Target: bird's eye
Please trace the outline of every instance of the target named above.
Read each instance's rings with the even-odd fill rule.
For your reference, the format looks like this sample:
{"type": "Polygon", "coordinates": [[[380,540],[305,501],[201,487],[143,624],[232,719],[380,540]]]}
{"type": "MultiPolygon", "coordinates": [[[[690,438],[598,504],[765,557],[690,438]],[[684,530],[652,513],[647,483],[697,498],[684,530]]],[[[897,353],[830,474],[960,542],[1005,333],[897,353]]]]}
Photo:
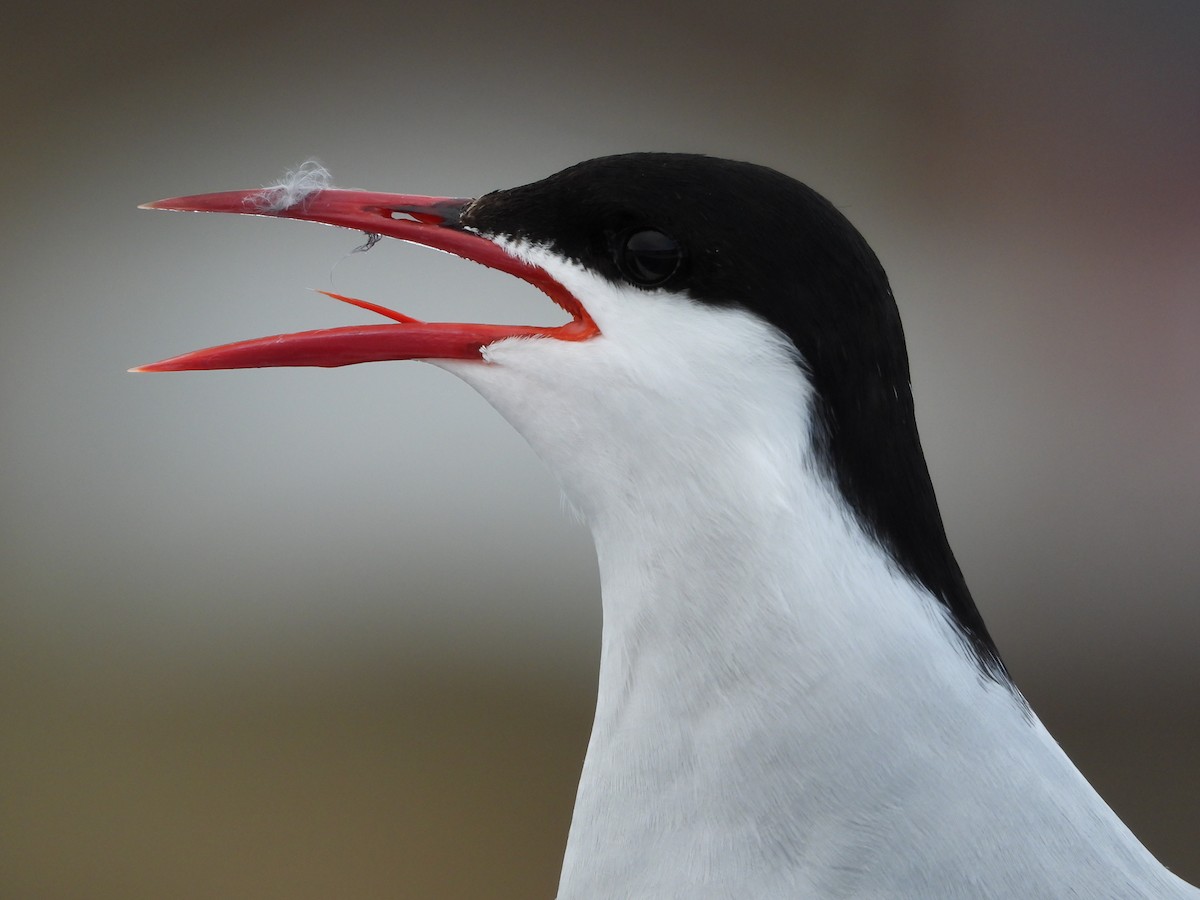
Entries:
{"type": "Polygon", "coordinates": [[[640,286],[651,287],[663,284],[677,272],[683,261],[683,249],[676,240],[656,229],[636,228],[627,231],[618,236],[614,249],[618,268],[627,279],[640,286]]]}

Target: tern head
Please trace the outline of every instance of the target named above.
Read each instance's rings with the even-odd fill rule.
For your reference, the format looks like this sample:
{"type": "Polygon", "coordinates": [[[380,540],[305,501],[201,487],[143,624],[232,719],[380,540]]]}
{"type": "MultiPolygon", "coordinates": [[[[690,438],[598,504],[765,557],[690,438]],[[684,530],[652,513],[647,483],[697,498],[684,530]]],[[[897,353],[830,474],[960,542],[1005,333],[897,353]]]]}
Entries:
{"type": "Polygon", "coordinates": [[[286,206],[259,190],[180,197],[147,204],[148,208],[267,215],[326,223],[434,247],[519,277],[539,289],[571,317],[566,324],[550,327],[418,321],[368,301],[336,297],[393,319],[389,324],[338,328],[237,342],[138,367],[141,372],[303,365],[332,367],[367,361],[421,359],[440,365],[472,384],[518,428],[556,472],[575,503],[591,516],[633,501],[640,472],[653,479],[668,471],[684,472],[696,490],[705,490],[706,460],[758,465],[767,478],[785,478],[789,466],[819,470],[865,532],[882,546],[898,567],[946,604],[989,673],[1003,669],[947,543],[916,430],[906,350],[899,315],[884,269],[862,236],[832,204],[803,183],[759,165],[688,154],[634,153],[588,160],[534,183],[466,199],[323,188],[286,195],[286,206]]]}

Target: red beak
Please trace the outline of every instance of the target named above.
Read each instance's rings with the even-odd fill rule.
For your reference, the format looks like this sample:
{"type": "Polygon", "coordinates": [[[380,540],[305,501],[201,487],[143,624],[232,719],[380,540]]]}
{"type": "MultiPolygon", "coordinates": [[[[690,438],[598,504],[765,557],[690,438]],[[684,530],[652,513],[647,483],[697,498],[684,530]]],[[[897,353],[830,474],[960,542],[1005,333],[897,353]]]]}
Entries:
{"type": "Polygon", "coordinates": [[[416,359],[479,359],[485,346],[509,337],[533,337],[577,341],[593,337],[599,330],[579,301],[546,271],[512,256],[497,244],[464,229],[459,218],[473,200],[378,193],[353,190],[328,189],[316,191],[287,209],[266,209],[262,189],[171,198],[146,204],[141,208],[264,215],[313,221],[390,237],[442,250],[519,277],[538,288],[572,316],[572,322],[555,327],[423,322],[369,302],[333,294],[327,295],[388,317],[393,324],[354,326],[280,335],[212,347],[131,369],[137,372],[148,372],[286,366],[334,367],[369,361],[416,359]]]}

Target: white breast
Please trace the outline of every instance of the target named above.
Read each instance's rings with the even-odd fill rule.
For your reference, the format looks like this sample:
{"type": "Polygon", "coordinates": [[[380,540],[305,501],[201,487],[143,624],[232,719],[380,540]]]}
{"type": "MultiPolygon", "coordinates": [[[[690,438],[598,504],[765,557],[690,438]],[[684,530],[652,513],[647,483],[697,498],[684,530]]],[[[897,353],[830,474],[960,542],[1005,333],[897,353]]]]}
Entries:
{"type": "Polygon", "coordinates": [[[1098,797],[1011,688],[983,677],[939,602],[901,573],[851,515],[812,450],[809,432],[811,388],[786,336],[746,311],[702,305],[678,296],[618,287],[536,248],[518,248],[582,299],[603,333],[588,342],[512,339],[491,346],[483,363],[438,363],[471,383],[521,432],[554,472],[593,530],[603,585],[604,629],[596,719],[581,780],[559,892],[560,898],[749,897],[1195,897],[1197,893],[1161,868],[1098,797]]]}

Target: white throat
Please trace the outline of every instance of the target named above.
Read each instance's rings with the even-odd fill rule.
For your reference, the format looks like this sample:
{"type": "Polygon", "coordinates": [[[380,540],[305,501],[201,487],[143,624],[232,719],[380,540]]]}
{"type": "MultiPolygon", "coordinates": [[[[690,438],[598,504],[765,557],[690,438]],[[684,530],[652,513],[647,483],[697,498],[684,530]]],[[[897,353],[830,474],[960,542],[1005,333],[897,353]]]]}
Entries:
{"type": "Polygon", "coordinates": [[[983,677],[942,605],[898,569],[853,517],[811,449],[810,385],[787,337],[749,312],[702,305],[677,296],[616,287],[542,250],[520,250],[585,301],[602,335],[580,343],[514,338],[489,347],[485,363],[439,363],[471,383],[522,433],[554,472],[593,530],[603,583],[604,628],[597,708],[560,885],[560,897],[821,897],[1060,896],[1068,886],[1086,896],[1173,896],[1186,887],[1163,872],[1094,793],[1010,688],[983,677]]]}

